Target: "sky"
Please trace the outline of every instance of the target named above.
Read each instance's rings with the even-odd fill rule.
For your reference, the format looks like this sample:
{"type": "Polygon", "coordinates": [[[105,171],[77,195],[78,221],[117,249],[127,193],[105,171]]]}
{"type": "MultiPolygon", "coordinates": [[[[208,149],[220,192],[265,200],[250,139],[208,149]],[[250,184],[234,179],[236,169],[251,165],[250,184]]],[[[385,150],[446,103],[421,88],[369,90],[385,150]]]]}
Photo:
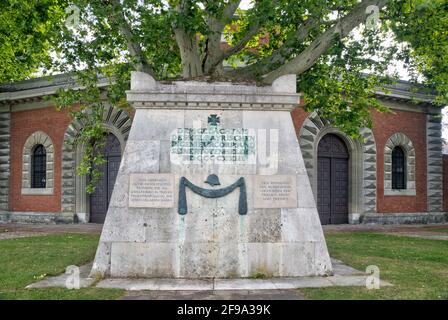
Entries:
{"type": "Polygon", "coordinates": [[[243,10],[251,8],[253,4],[252,1],[253,0],[242,0],[239,8],[243,9],[243,10]]]}

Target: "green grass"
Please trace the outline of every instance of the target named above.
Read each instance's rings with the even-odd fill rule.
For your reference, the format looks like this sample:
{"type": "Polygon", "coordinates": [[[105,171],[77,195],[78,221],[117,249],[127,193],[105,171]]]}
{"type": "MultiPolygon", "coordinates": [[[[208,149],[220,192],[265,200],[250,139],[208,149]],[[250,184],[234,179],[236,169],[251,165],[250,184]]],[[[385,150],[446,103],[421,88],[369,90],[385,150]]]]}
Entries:
{"type": "Polygon", "coordinates": [[[47,276],[57,275],[65,272],[65,268],[70,265],[80,266],[93,260],[99,238],[95,235],[73,235],[56,235],[0,240],[0,299],[115,299],[123,295],[123,290],[90,288],[85,288],[78,290],[70,290],[63,288],[29,289],[23,289],[29,284],[47,276]]]}
{"type": "MultiPolygon", "coordinates": [[[[430,240],[400,236],[358,232],[326,235],[327,242],[331,256],[338,259],[360,270],[364,270],[369,265],[377,265],[380,269],[382,279],[391,282],[394,286],[373,290],[357,287],[338,287],[300,290],[310,299],[448,299],[448,241],[430,240]]],[[[82,265],[93,260],[98,241],[98,235],[56,235],[0,240],[0,299],[117,299],[124,294],[124,290],[91,288],[72,290],[62,288],[24,289],[25,286],[44,277],[63,273],[68,265],[82,265]]]]}
{"type": "Polygon", "coordinates": [[[312,289],[301,289],[307,298],[314,299],[448,299],[448,241],[430,240],[401,236],[387,235],[371,233],[343,233],[326,235],[327,244],[332,257],[342,260],[347,264],[363,271],[368,265],[377,265],[380,269],[380,278],[392,283],[394,287],[384,287],[378,290],[368,290],[364,287],[339,287],[312,289]]]}

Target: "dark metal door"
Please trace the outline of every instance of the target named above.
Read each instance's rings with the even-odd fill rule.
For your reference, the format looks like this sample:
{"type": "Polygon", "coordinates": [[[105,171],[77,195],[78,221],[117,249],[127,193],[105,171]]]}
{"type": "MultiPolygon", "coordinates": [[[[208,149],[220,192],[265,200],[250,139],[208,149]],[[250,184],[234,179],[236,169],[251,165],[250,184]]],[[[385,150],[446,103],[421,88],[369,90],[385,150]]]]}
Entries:
{"type": "Polygon", "coordinates": [[[329,134],[322,138],[319,144],[318,149],[317,180],[317,206],[322,224],[341,224],[348,223],[348,172],[349,154],[345,144],[337,135],[329,134]]]}
{"type": "Polygon", "coordinates": [[[104,151],[104,155],[106,163],[99,167],[99,170],[103,173],[97,184],[95,191],[90,196],[90,221],[96,223],[103,223],[105,219],[107,212],[118,171],[121,159],[121,148],[120,143],[116,137],[112,134],[109,133],[104,151]]]}

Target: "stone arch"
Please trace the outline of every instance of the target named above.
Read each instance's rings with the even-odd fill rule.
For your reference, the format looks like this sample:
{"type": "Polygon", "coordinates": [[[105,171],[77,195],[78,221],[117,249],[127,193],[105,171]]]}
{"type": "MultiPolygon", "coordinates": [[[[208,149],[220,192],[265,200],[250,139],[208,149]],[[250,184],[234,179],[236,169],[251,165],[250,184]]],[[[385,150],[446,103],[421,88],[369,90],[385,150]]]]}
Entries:
{"type": "Polygon", "coordinates": [[[412,142],[404,133],[396,132],[387,141],[384,148],[384,195],[408,195],[412,196],[416,195],[415,173],[416,153],[412,142]],[[392,189],[392,151],[397,146],[402,148],[405,154],[406,164],[406,189],[396,190],[392,189]]]}
{"type": "Polygon", "coordinates": [[[312,185],[313,193],[316,199],[317,193],[317,151],[318,145],[323,136],[330,133],[336,134],[343,139],[349,150],[351,160],[349,176],[350,190],[349,201],[350,199],[349,214],[350,223],[357,222],[362,214],[376,213],[376,145],[373,133],[369,128],[362,128],[360,131],[363,141],[352,139],[337,129],[331,126],[331,122],[320,118],[317,112],[313,112],[307,117],[302,125],[299,135],[299,141],[306,169],[312,185]]]}
{"type": "Polygon", "coordinates": [[[49,135],[42,131],[36,131],[28,137],[24,145],[22,155],[22,188],[21,193],[25,195],[46,195],[53,194],[54,186],[54,145],[49,135]],[[41,145],[45,148],[46,156],[46,188],[31,188],[31,179],[32,171],[31,173],[32,152],[35,146],[41,145]]]}
{"type": "MultiPolygon", "coordinates": [[[[62,152],[62,179],[61,208],[63,213],[75,214],[81,222],[89,222],[89,207],[88,203],[89,199],[85,191],[87,182],[85,176],[80,176],[76,175],[76,169],[79,164],[86,146],[80,144],[75,145],[75,140],[84,124],[78,120],[74,120],[67,128],[64,138],[64,142],[62,152]]],[[[127,112],[122,109],[116,108],[112,106],[107,106],[103,113],[103,123],[107,131],[115,135],[120,142],[121,148],[123,153],[131,127],[132,120],[127,112]]]]}

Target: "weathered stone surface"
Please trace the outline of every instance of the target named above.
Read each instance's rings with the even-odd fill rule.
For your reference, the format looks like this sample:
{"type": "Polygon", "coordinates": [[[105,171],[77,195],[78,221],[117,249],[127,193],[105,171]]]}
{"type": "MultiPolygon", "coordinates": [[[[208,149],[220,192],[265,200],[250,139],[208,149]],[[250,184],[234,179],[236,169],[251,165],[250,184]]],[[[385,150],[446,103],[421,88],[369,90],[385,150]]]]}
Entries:
{"type": "MultiPolygon", "coordinates": [[[[289,111],[290,104],[299,102],[298,95],[292,92],[295,83],[281,83],[293,77],[282,79],[276,88],[223,83],[211,84],[196,82],[177,82],[170,86],[148,82],[141,77],[132,78],[144,82],[131,87],[139,89],[130,92],[128,98],[137,108],[101,237],[92,273],[120,277],[203,278],[233,278],[250,277],[258,273],[279,277],[323,275],[331,273],[331,266],[311,187],[289,111]],[[248,135],[242,135],[241,162],[189,161],[181,162],[173,161],[173,132],[189,133],[188,128],[204,129],[198,145],[188,146],[192,156],[202,153],[214,138],[212,126],[219,130],[251,130],[248,135]],[[168,174],[174,177],[174,199],[172,208],[135,208],[128,206],[130,180],[133,175],[168,174]],[[254,181],[260,175],[272,180],[280,178],[293,181],[287,203],[264,204],[262,208],[256,208],[254,199],[257,195],[254,181]],[[199,188],[214,190],[226,188],[244,177],[246,189],[247,204],[247,214],[241,215],[240,188],[235,189],[225,196],[216,198],[200,196],[188,187],[185,191],[187,214],[178,215],[178,199],[179,181],[183,177],[199,188]],[[249,157],[249,146],[243,140],[253,134],[256,138],[256,158],[249,157]],[[218,175],[220,184],[213,186],[205,182],[211,173],[218,175]],[[252,108],[237,108],[245,104],[252,104],[252,108]],[[262,109],[253,106],[257,103],[263,104],[262,109]],[[231,97],[226,101],[222,100],[222,96],[231,97]]],[[[221,146],[213,146],[210,153],[222,151],[221,146]]],[[[195,140],[185,139],[193,144],[195,140]]]]}

